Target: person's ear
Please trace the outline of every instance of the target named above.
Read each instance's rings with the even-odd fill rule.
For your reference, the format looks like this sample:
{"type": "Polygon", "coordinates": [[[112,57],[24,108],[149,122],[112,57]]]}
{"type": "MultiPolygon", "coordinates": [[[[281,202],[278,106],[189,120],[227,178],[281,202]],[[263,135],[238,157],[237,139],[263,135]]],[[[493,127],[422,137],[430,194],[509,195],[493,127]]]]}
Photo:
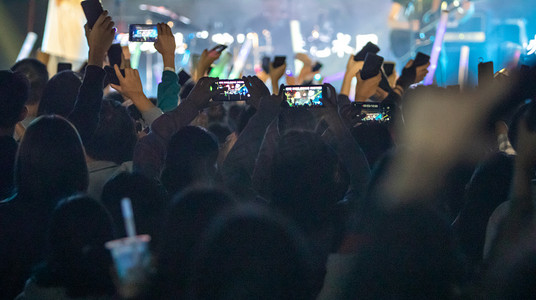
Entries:
{"type": "Polygon", "coordinates": [[[19,115],[19,119],[18,120],[19,122],[24,120],[27,117],[28,113],[28,108],[25,106],[23,106],[23,109],[21,111],[19,115]]]}

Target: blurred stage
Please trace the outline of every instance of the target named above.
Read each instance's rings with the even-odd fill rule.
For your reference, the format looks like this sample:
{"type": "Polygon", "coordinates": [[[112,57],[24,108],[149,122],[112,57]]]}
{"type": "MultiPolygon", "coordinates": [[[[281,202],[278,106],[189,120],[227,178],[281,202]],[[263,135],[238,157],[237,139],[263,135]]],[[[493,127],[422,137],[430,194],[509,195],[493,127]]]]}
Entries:
{"type": "MultiPolygon", "coordinates": [[[[127,33],[128,24],[152,22],[172,22],[179,46],[177,50],[177,68],[189,69],[190,60],[204,49],[212,47],[219,43],[227,44],[234,60],[251,37],[253,41],[243,71],[243,75],[252,75],[259,67],[263,56],[285,55],[289,58],[296,52],[307,52],[311,58],[323,64],[322,75],[331,80],[338,86],[337,77],[345,69],[347,58],[369,40],[378,44],[386,61],[396,60],[390,49],[389,32],[386,22],[392,0],[225,0],[102,0],[104,8],[110,11],[116,22],[120,33],[127,33]]],[[[534,0],[480,0],[474,1],[476,10],[471,20],[461,27],[447,31],[448,40],[443,46],[448,59],[446,84],[457,84],[461,46],[469,46],[469,83],[476,81],[476,67],[481,57],[484,61],[494,60],[496,71],[506,66],[511,59],[518,55],[523,59],[531,52],[536,32],[536,10],[532,8],[534,0]]],[[[2,0],[0,4],[0,25],[2,29],[0,40],[0,67],[5,69],[14,63],[22,45],[28,29],[37,33],[37,40],[32,50],[32,56],[42,43],[48,1],[30,0],[2,0]]],[[[138,65],[144,81],[156,81],[160,75],[162,66],[159,56],[151,45],[135,45],[141,47],[132,50],[140,51],[138,65]]],[[[156,85],[146,82],[148,95],[156,95],[156,85]]],[[[296,72],[298,67],[286,59],[289,71],[296,72]]]]}

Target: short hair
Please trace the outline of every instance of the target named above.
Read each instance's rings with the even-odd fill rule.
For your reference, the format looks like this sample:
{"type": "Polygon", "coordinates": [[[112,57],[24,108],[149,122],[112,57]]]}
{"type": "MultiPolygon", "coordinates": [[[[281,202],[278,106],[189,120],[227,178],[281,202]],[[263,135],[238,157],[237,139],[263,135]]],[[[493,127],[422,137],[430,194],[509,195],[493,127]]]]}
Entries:
{"type": "Polygon", "coordinates": [[[162,173],[161,179],[169,194],[172,195],[198,180],[203,180],[212,179],[216,172],[215,166],[219,150],[217,140],[214,135],[203,128],[195,126],[186,126],[173,135],[169,143],[165,163],[165,167],[162,173]]]}
{"type": "Polygon", "coordinates": [[[77,195],[60,201],[51,216],[48,234],[48,254],[44,263],[36,271],[34,277],[38,285],[48,287],[63,287],[70,298],[90,296],[112,295],[116,292],[109,270],[113,263],[109,252],[103,245],[114,238],[111,218],[104,206],[97,201],[86,196],[77,195]]]}
{"type": "Polygon", "coordinates": [[[34,120],[27,129],[18,150],[15,166],[15,186],[19,195],[25,199],[42,202],[50,201],[49,205],[54,206],[60,198],[64,198],[73,194],[86,191],[88,186],[88,172],[83,149],[79,135],[73,125],[61,116],[41,116],[34,120]]]}
{"type": "Polygon", "coordinates": [[[77,98],[78,92],[82,82],[78,74],[72,71],[66,70],[55,75],[49,80],[44,89],[38,109],[38,115],[49,114],[55,114],[67,117],[73,109],[77,98]]]}
{"type": "Polygon", "coordinates": [[[20,72],[25,75],[28,80],[30,84],[30,93],[29,97],[26,102],[27,105],[37,104],[41,99],[42,94],[46,84],[49,78],[49,75],[46,66],[38,60],[32,58],[28,58],[19,61],[11,67],[11,70],[15,72],[20,72]]]}
{"type": "Polygon", "coordinates": [[[0,71],[0,128],[12,128],[19,120],[20,115],[29,96],[29,83],[25,76],[21,73],[8,71],[0,71]]]}
{"type": "Polygon", "coordinates": [[[99,122],[97,128],[85,146],[87,154],[93,159],[98,160],[114,162],[118,164],[132,160],[134,149],[137,139],[134,121],[129,115],[126,109],[120,103],[115,101],[103,100],[101,105],[101,109],[99,115],[99,122]]]}

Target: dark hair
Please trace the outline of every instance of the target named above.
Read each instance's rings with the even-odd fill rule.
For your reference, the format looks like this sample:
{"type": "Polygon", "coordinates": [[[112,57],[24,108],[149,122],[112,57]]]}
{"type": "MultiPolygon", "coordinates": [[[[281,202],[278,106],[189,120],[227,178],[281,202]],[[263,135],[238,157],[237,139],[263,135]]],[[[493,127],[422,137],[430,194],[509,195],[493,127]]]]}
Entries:
{"type": "Polygon", "coordinates": [[[78,297],[108,295],[113,295],[115,290],[109,270],[112,265],[112,261],[108,250],[104,248],[104,243],[113,239],[113,233],[112,222],[109,214],[99,202],[86,196],[75,196],[61,201],[53,212],[50,223],[48,237],[49,250],[46,261],[36,271],[34,277],[38,285],[49,287],[62,287],[66,289],[67,296],[74,298],[78,297]]]}
{"type": "Polygon", "coordinates": [[[0,128],[11,128],[18,122],[24,107],[24,105],[28,98],[29,94],[29,82],[23,74],[19,73],[14,73],[10,71],[0,71],[0,128]]]}
{"type": "Polygon", "coordinates": [[[198,256],[194,261],[195,265],[189,292],[193,299],[313,299],[317,293],[316,287],[319,280],[316,261],[310,250],[309,246],[297,228],[282,217],[274,214],[266,209],[252,206],[245,206],[226,213],[215,219],[201,244],[198,256]]]}
{"type": "Polygon", "coordinates": [[[38,109],[38,115],[49,114],[57,114],[67,118],[69,114],[73,109],[77,98],[78,92],[82,82],[78,74],[72,71],[67,70],[56,74],[49,80],[44,89],[38,109]]]}
{"type": "Polygon", "coordinates": [[[47,200],[52,208],[58,200],[78,192],[85,192],[88,186],[88,172],[85,160],[84,151],[78,133],[72,124],[61,116],[41,116],[34,120],[27,129],[19,147],[15,167],[15,185],[20,196],[28,200],[32,200],[36,202],[47,200]]]}
{"type": "Polygon", "coordinates": [[[255,114],[257,110],[252,106],[249,106],[241,111],[238,117],[236,128],[236,132],[239,134],[242,132],[247,125],[249,121],[255,114]]]}
{"type": "Polygon", "coordinates": [[[513,148],[515,149],[517,148],[518,132],[519,123],[520,121],[528,110],[530,105],[528,104],[523,104],[515,111],[510,120],[508,127],[508,135],[509,141],[510,141],[513,148]]]}
{"type": "Polygon", "coordinates": [[[371,226],[372,230],[368,232],[371,239],[370,244],[362,248],[356,264],[344,284],[345,299],[450,299],[454,298],[456,288],[460,283],[464,274],[452,232],[448,223],[432,210],[416,205],[396,208],[389,211],[378,212],[371,226]]]}
{"type": "Polygon", "coordinates": [[[371,123],[365,123],[351,129],[351,133],[358,143],[363,151],[368,161],[370,166],[372,166],[390,149],[394,146],[394,143],[387,127],[380,123],[375,122],[371,123]]]}
{"type": "Polygon", "coordinates": [[[11,70],[15,72],[19,72],[25,75],[28,80],[30,84],[30,94],[28,99],[25,103],[29,105],[36,104],[40,101],[42,93],[49,78],[49,74],[45,65],[36,59],[31,58],[27,58],[19,61],[11,67],[11,70]]]}
{"type": "Polygon", "coordinates": [[[218,154],[218,144],[216,139],[211,133],[200,127],[192,126],[186,126],[173,135],[168,145],[165,167],[162,173],[161,180],[170,195],[174,194],[191,184],[196,182],[209,181],[213,180],[216,172],[215,166],[218,154]]]}
{"type": "Polygon", "coordinates": [[[149,234],[151,237],[151,245],[155,245],[159,240],[160,226],[162,216],[167,200],[165,192],[156,182],[147,178],[140,174],[123,172],[108,180],[103,189],[101,200],[111,214],[114,222],[114,227],[116,234],[120,237],[125,237],[126,235],[121,206],[121,200],[126,197],[130,198],[132,203],[137,232],[141,234],[149,234]]]}
{"type": "Polygon", "coordinates": [[[190,272],[190,260],[203,234],[208,228],[210,223],[216,215],[228,207],[232,206],[235,202],[230,196],[219,190],[208,188],[191,188],[175,196],[168,208],[162,232],[162,236],[167,237],[162,242],[158,252],[158,273],[156,284],[161,285],[159,289],[164,297],[171,298],[180,298],[180,294],[184,292],[190,272]]]}
{"type": "Polygon", "coordinates": [[[295,220],[307,233],[323,227],[331,217],[332,210],[339,199],[337,199],[336,174],[338,167],[338,159],[334,151],[316,133],[301,131],[290,131],[280,138],[274,155],[271,179],[272,191],[271,204],[295,220]]]}
{"type": "Polygon", "coordinates": [[[110,161],[119,164],[132,160],[133,153],[137,138],[134,121],[130,117],[127,111],[119,102],[104,100],[102,102],[99,118],[99,122],[96,130],[85,147],[88,155],[95,160],[110,161]]]}
{"type": "Polygon", "coordinates": [[[287,132],[293,130],[297,130],[314,131],[317,123],[316,119],[311,110],[303,109],[287,109],[282,111],[279,115],[278,120],[278,129],[281,135],[287,132]]]}

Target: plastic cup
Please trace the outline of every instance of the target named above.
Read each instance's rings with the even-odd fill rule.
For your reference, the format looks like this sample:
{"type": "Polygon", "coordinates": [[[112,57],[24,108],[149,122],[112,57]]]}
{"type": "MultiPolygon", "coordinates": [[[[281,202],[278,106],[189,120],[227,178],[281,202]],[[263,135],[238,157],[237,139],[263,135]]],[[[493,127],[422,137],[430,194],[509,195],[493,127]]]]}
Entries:
{"type": "Polygon", "coordinates": [[[124,238],[110,241],[105,243],[105,247],[110,250],[115,266],[119,280],[123,283],[133,283],[144,277],[144,273],[148,268],[150,261],[150,254],[148,248],[149,243],[151,239],[149,235],[136,235],[138,236],[124,238]]]}

